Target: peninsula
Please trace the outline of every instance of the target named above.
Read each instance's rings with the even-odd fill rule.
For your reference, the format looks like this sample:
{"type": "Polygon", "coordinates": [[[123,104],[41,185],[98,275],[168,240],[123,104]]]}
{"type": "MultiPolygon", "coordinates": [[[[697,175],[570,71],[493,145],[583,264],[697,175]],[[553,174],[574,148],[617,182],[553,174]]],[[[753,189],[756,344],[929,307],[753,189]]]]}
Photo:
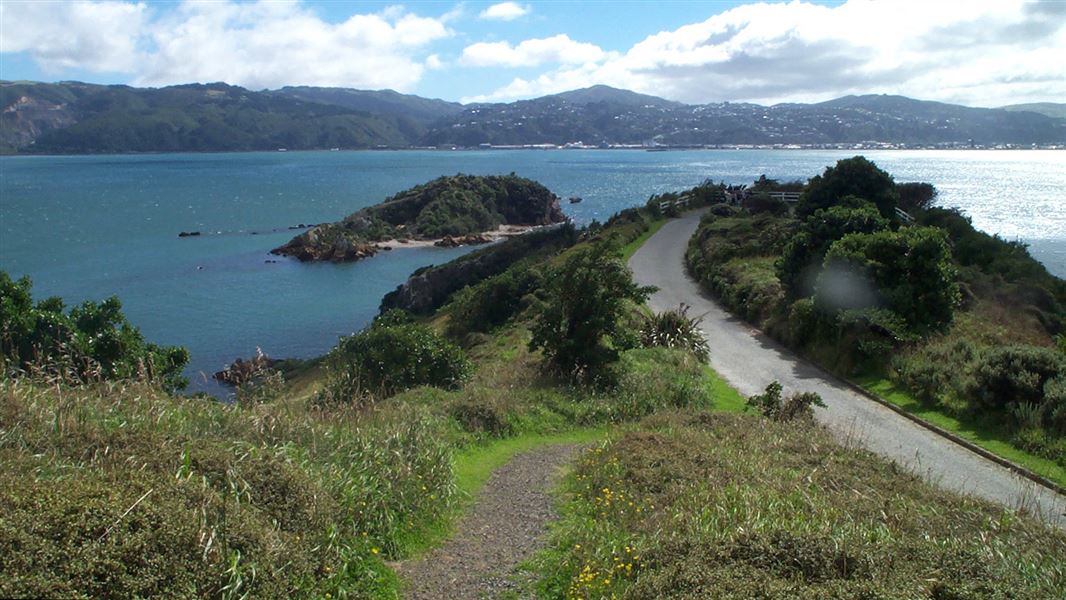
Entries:
{"type": "Polygon", "coordinates": [[[349,262],[372,256],[380,250],[410,244],[433,242],[443,245],[456,245],[460,243],[484,243],[498,237],[514,234],[525,228],[557,224],[566,220],[559,206],[559,198],[540,183],[511,174],[504,176],[477,176],[460,174],[441,177],[397,194],[376,205],[361,209],[337,222],[318,225],[297,236],[283,246],[273,249],[272,254],[297,257],[301,261],[349,262]]]}

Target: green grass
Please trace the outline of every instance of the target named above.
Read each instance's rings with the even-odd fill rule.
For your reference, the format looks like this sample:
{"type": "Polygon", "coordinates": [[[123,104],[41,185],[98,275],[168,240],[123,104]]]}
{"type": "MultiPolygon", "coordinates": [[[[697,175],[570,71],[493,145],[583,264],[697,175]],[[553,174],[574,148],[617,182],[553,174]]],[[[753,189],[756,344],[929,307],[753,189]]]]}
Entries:
{"type": "Polygon", "coordinates": [[[635,239],[627,244],[622,249],[622,257],[623,261],[628,262],[635,252],[663,226],[669,219],[663,218],[651,223],[647,231],[643,233],[635,239]]]}
{"type": "Polygon", "coordinates": [[[510,438],[495,440],[483,446],[472,447],[457,453],[454,460],[455,483],[459,493],[467,502],[473,501],[495,470],[506,464],[517,455],[543,446],[562,444],[591,444],[605,440],[611,430],[606,425],[553,434],[543,435],[528,434],[510,438]]]}
{"type": "Polygon", "coordinates": [[[996,455],[1022,466],[1062,486],[1066,486],[1066,470],[1054,461],[1034,455],[1016,447],[1010,442],[1011,434],[1004,424],[995,422],[959,419],[936,408],[923,403],[889,380],[882,377],[865,377],[857,379],[856,383],[868,391],[914,415],[921,419],[957,435],[996,455]]]}
{"type": "Polygon", "coordinates": [[[1018,515],[1002,507],[944,491],[864,450],[841,447],[829,431],[806,420],[775,422],[758,416],[686,411],[663,411],[625,429],[605,444],[584,454],[564,481],[566,498],[546,549],[528,563],[540,598],[716,599],[786,599],[847,598],[910,599],[1058,598],[1066,585],[1066,536],[1058,529],[1018,515]]]}
{"type": "Polygon", "coordinates": [[[458,499],[444,519],[439,520],[420,531],[418,537],[406,540],[405,549],[407,556],[417,556],[438,546],[452,534],[454,525],[465,511],[469,509],[494,471],[508,463],[517,455],[544,446],[560,444],[595,444],[605,440],[611,430],[607,425],[549,434],[520,434],[514,437],[491,440],[483,444],[468,447],[455,453],[453,459],[453,475],[458,499]]]}
{"type": "Polygon", "coordinates": [[[705,386],[710,390],[714,400],[714,410],[723,412],[742,413],[746,411],[746,397],[741,394],[709,366],[704,366],[704,374],[705,386]]]}

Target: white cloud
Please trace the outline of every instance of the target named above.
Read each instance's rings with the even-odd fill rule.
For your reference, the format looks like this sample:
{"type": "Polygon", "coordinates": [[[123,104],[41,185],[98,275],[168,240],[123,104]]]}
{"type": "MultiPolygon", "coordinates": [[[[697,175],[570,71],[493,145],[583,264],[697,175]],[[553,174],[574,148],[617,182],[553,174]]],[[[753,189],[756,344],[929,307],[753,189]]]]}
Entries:
{"type": "Polygon", "coordinates": [[[135,68],[141,56],[141,33],[147,18],[147,9],[144,3],[80,2],[59,5],[47,2],[0,2],[0,20],[4,25],[0,41],[0,53],[17,52],[28,52],[46,72],[56,72],[71,68],[81,68],[98,72],[127,72],[135,68]]]}
{"type": "Polygon", "coordinates": [[[98,72],[111,71],[131,73],[134,85],[165,85],[190,82],[222,81],[255,89],[288,85],[311,85],[412,90],[427,69],[440,62],[424,55],[426,45],[452,35],[446,24],[452,13],[439,18],[422,17],[395,6],[373,14],[357,14],[340,23],[328,23],[296,1],[263,1],[255,3],[186,1],[173,9],[151,19],[144,5],[120,2],[21,3],[3,4],[5,23],[19,22],[19,28],[4,27],[3,52],[27,51],[45,68],[75,68],[98,72]],[[9,35],[9,30],[33,32],[25,35],[9,35]]]}
{"type": "Polygon", "coordinates": [[[437,70],[442,68],[445,66],[444,63],[437,54],[432,54],[426,57],[425,64],[426,68],[433,70],[437,70]]]}
{"type": "Polygon", "coordinates": [[[549,38],[525,40],[514,46],[506,42],[483,42],[467,46],[462,52],[461,63],[468,66],[504,66],[515,67],[534,66],[546,63],[558,63],[572,65],[599,61],[606,56],[605,52],[596,45],[574,41],[563,33],[549,38]]]}
{"type": "Polygon", "coordinates": [[[484,95],[468,97],[464,101],[495,101],[540,95],[601,83],[694,103],[740,100],[768,103],[787,101],[816,101],[851,93],[896,93],[919,98],[986,106],[1066,97],[1066,72],[1061,65],[1066,52],[1066,2],[1029,3],[1022,0],[972,0],[963,7],[953,3],[852,0],[834,8],[795,1],[785,4],[754,4],[737,7],[698,23],[649,36],[625,52],[605,54],[595,65],[564,66],[531,79],[516,78],[508,85],[484,95]]]}
{"type": "Polygon", "coordinates": [[[480,13],[479,17],[483,19],[492,20],[511,21],[528,14],[533,10],[527,5],[522,5],[515,2],[508,1],[491,5],[480,13]]]}

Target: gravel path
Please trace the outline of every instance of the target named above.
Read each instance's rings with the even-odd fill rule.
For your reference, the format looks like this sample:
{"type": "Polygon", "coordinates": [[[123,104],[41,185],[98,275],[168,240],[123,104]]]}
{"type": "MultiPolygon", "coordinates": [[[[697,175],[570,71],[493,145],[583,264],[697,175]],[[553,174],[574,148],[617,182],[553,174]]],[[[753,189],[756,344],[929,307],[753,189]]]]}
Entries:
{"type": "Polygon", "coordinates": [[[638,250],[629,261],[635,280],[642,285],[656,285],[659,289],[648,302],[657,311],[675,308],[682,302],[691,306],[690,315],[703,315],[702,328],[711,348],[710,365],[742,394],[749,395],[760,392],[774,379],[783,385],[785,392],[812,391],[820,394],[829,408],[816,410],[817,417],[847,442],[854,442],[917,472],[946,488],[990,500],[1010,507],[1027,509],[1060,526],[1066,526],[1066,498],[964,448],[849,389],[732,315],[703,293],[684,268],[684,252],[701,216],[699,211],[667,223],[638,250]]]}
{"type": "Polygon", "coordinates": [[[460,521],[453,536],[441,547],[416,560],[398,564],[395,571],[406,581],[406,597],[413,600],[462,599],[496,598],[504,591],[515,589],[515,584],[509,577],[516,566],[541,546],[548,523],[556,518],[550,491],[561,471],[579,449],[579,445],[548,445],[519,455],[493,473],[469,511],[460,521]]]}

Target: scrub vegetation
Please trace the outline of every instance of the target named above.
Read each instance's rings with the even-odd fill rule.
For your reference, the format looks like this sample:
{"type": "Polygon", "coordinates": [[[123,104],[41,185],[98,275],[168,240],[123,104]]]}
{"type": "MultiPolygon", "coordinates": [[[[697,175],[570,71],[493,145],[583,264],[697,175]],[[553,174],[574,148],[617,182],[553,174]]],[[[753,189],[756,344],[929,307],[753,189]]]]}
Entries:
{"type": "Polygon", "coordinates": [[[701,283],[731,310],[832,371],[868,383],[890,380],[900,393],[912,395],[922,410],[935,412],[963,423],[954,430],[980,438],[1005,441],[1015,448],[1009,457],[1066,484],[1066,355],[1057,344],[1066,328],[1066,282],[1053,276],[1019,244],[980,232],[957,210],[932,207],[937,192],[930,184],[896,184],[891,177],[861,156],[841,161],[807,183],[794,211],[781,213],[714,207],[703,220],[687,251],[688,266],[701,283]],[[896,213],[896,206],[904,206],[915,219],[911,223],[896,213]]]}
{"type": "MultiPolygon", "coordinates": [[[[417,554],[443,539],[492,469],[519,450],[549,441],[593,442],[567,479],[561,521],[529,569],[530,592],[546,598],[657,597],[818,597],[946,598],[1045,597],[1066,585],[1064,535],[1022,514],[938,490],[864,452],[843,448],[807,416],[820,399],[808,393],[782,399],[773,386],[747,402],[705,365],[709,349],[684,308],[653,316],[640,304],[649,291],[634,285],[620,257],[662,218],[659,196],[645,208],[633,209],[574,233],[576,241],[519,261],[454,293],[441,309],[417,317],[391,309],[318,361],[270,371],[239,388],[235,401],[175,396],[165,382],[139,371],[101,370],[95,378],[64,378],[50,355],[36,355],[31,368],[7,369],[0,390],[0,596],[58,597],[393,598],[403,589],[389,562],[417,554]]],[[[976,368],[974,378],[1032,399],[1036,384],[1004,366],[1028,360],[1039,375],[1056,364],[1010,354],[976,368]]],[[[727,223],[784,249],[788,218],[720,209],[705,226],[727,223]]],[[[772,258],[760,257],[752,276],[745,252],[734,252],[736,272],[764,282],[766,298],[787,297],[772,258]]],[[[27,305],[28,283],[4,287],[5,353],[24,341],[8,307],[27,305]]],[[[898,319],[900,329],[947,336],[964,319],[898,319]]],[[[719,201],[725,187],[707,181],[695,192],[670,197],[694,205],[719,201]]],[[[845,259],[865,268],[875,250],[848,247],[845,259]]],[[[133,332],[115,307],[110,323],[133,332]]]]}

